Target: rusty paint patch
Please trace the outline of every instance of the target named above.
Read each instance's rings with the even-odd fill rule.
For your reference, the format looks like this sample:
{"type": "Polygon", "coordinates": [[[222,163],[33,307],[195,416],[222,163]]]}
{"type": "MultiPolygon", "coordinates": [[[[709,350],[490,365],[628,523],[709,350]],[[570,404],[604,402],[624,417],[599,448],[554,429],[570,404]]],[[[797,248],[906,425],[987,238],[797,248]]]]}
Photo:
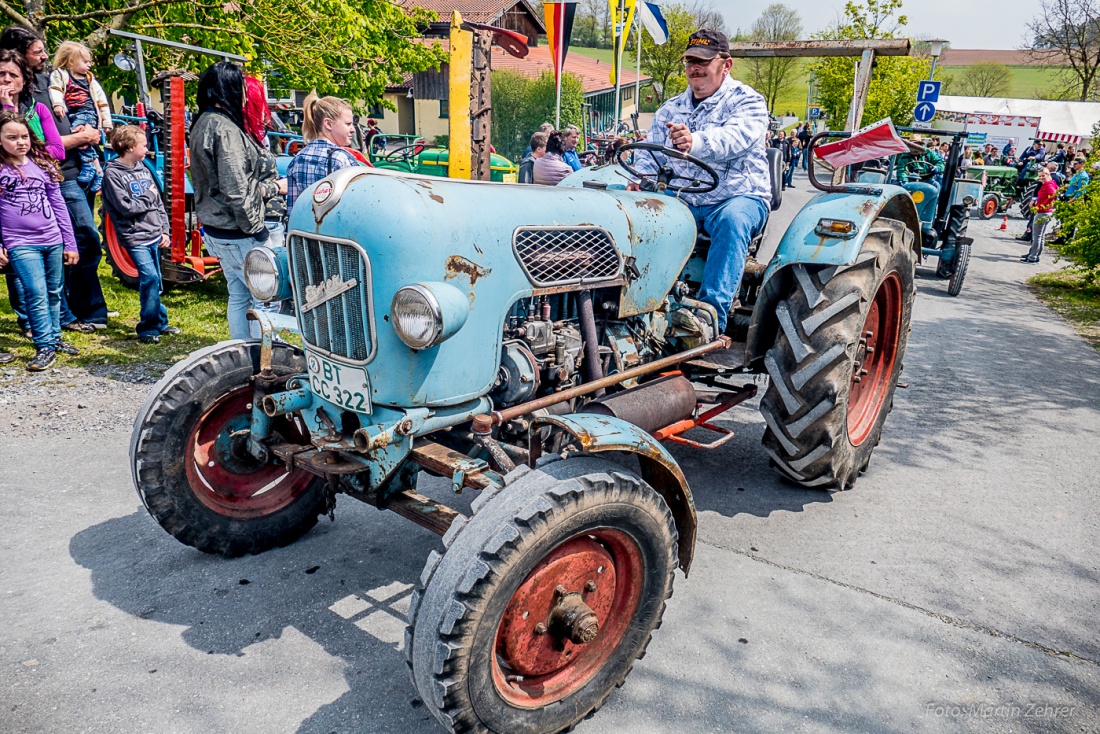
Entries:
{"type": "Polygon", "coordinates": [[[444,203],[443,197],[435,193],[428,194],[430,198],[438,203],[444,203]]]}
{"type": "Polygon", "coordinates": [[[492,270],[483,267],[460,255],[452,255],[447,258],[445,265],[446,272],[445,279],[452,279],[457,277],[461,274],[466,274],[469,278],[471,286],[475,284],[477,280],[490,274],[492,270]]]}
{"type": "Polygon", "coordinates": [[[659,213],[666,205],[666,203],[658,198],[652,197],[648,197],[646,198],[635,202],[635,205],[640,208],[646,208],[659,213]]]}
{"type": "Polygon", "coordinates": [[[868,199],[862,204],[861,209],[861,213],[865,216],[869,216],[877,210],[878,201],[874,199],[868,199]]]}

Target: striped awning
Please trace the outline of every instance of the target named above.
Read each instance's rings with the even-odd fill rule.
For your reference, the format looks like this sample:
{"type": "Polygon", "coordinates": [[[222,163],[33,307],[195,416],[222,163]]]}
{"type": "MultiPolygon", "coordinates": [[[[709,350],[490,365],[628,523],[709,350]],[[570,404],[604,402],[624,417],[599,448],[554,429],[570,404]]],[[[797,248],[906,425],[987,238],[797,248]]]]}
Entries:
{"type": "Polygon", "coordinates": [[[1062,133],[1053,133],[1045,132],[1040,130],[1037,135],[1038,140],[1053,142],[1060,142],[1070,144],[1079,145],[1082,141],[1082,137],[1077,135],[1062,133]]]}

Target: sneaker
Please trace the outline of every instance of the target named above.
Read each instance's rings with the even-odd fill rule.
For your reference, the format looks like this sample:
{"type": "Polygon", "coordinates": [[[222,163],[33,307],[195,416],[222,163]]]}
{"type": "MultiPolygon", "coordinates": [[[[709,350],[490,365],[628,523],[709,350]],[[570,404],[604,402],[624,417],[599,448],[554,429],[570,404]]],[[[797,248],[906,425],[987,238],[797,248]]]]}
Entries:
{"type": "Polygon", "coordinates": [[[90,183],[89,191],[93,193],[98,193],[102,189],[103,179],[103,175],[97,172],[92,180],[91,185],[90,183]]]}
{"type": "Polygon", "coordinates": [[[93,180],[95,176],[95,169],[89,166],[82,166],[82,167],[78,175],[77,182],[81,184],[87,184],[93,180]]]}
{"type": "Polygon", "coordinates": [[[162,335],[178,335],[181,333],[181,329],[177,327],[173,326],[166,326],[161,332],[162,335]]]}
{"type": "Polygon", "coordinates": [[[159,335],[150,334],[148,335],[143,335],[139,336],[139,341],[144,344],[160,344],[160,339],[159,335]]]}
{"type": "Polygon", "coordinates": [[[1014,239],[1020,241],[1031,241],[1032,238],[1030,234],[1025,233],[1020,235],[1015,236],[1014,239]]]}
{"type": "Polygon", "coordinates": [[[59,339],[54,346],[54,351],[60,353],[70,356],[78,356],[80,353],[79,349],[69,343],[59,339]]]}
{"type": "Polygon", "coordinates": [[[107,324],[99,322],[84,322],[89,326],[91,326],[93,330],[103,330],[107,329],[107,324]]]}
{"type": "Polygon", "coordinates": [[[75,321],[62,325],[62,330],[84,333],[90,333],[96,330],[93,325],[77,321],[75,321]]]}
{"type": "Polygon", "coordinates": [[[1022,262],[1030,264],[1035,264],[1039,262],[1040,260],[1039,258],[1035,258],[1025,257],[1022,261],[1022,262]]]}
{"type": "Polygon", "coordinates": [[[121,314],[117,311],[113,311],[113,310],[107,312],[107,318],[118,318],[121,314]]]}
{"type": "Polygon", "coordinates": [[[56,353],[51,349],[45,348],[37,351],[36,356],[28,363],[27,367],[28,371],[40,372],[48,369],[56,362],[56,353]]]}

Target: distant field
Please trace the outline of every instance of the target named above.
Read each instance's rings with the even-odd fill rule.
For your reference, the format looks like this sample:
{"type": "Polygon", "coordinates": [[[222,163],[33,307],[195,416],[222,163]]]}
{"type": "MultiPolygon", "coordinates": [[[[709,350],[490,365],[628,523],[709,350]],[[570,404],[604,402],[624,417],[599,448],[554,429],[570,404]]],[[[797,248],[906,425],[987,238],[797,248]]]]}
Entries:
{"type": "MultiPolygon", "coordinates": [[[[1018,98],[1034,98],[1050,94],[1055,85],[1055,70],[1036,66],[1009,66],[1011,74],[1007,96],[1018,98]]],[[[802,117],[806,114],[808,81],[807,69],[811,61],[803,59],[797,80],[787,92],[780,96],[773,112],[781,113],[791,111],[802,117]]],[[[612,49],[570,47],[570,53],[577,53],[610,63],[613,55],[612,49]]],[[[952,76],[957,76],[965,70],[964,66],[939,67],[952,76]]],[[[736,63],[733,71],[734,77],[739,76],[736,63]]],[[[634,63],[632,57],[628,63],[634,63]]]]}

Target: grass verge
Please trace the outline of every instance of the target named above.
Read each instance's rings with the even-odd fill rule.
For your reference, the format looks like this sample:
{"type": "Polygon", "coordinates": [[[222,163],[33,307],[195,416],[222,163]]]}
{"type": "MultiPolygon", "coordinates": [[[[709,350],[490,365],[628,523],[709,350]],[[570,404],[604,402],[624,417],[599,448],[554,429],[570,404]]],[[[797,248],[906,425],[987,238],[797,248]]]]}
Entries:
{"type": "MultiPolygon", "coordinates": [[[[129,364],[137,362],[152,362],[169,365],[183,358],[190,352],[212,343],[229,338],[226,310],[228,296],[224,279],[220,274],[200,284],[170,288],[161,296],[171,324],[180,328],[182,333],[176,336],[163,336],[159,345],[147,345],[139,342],[135,330],[140,311],[138,291],[126,288],[113,276],[107,262],[101,262],[99,273],[108,308],[119,312],[119,317],[111,319],[107,329],[87,334],[67,331],[63,332],[65,339],[82,351],[79,357],[59,356],[58,365],[90,366],[98,364],[129,364]]],[[[12,352],[18,360],[12,365],[25,365],[34,355],[33,345],[20,332],[8,299],[5,279],[0,278],[0,351],[12,352]]]]}
{"type": "Polygon", "coordinates": [[[1067,320],[1088,343],[1100,352],[1100,282],[1088,283],[1081,274],[1070,270],[1061,270],[1034,276],[1027,281],[1028,286],[1043,303],[1067,320]]]}

